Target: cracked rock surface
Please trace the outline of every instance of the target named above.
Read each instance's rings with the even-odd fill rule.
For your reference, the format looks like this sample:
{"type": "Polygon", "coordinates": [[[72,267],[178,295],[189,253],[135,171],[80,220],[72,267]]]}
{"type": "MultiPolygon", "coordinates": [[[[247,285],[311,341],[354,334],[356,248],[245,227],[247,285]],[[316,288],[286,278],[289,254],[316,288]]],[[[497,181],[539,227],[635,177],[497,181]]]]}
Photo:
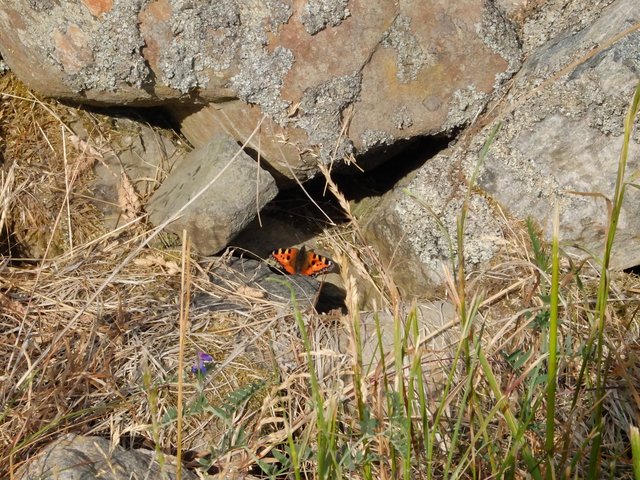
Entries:
{"type": "Polygon", "coordinates": [[[75,101],[111,105],[164,105],[182,125],[182,132],[195,146],[202,146],[221,133],[231,134],[239,142],[246,141],[261,120],[268,129],[249,143],[282,176],[308,178],[316,174],[315,161],[330,162],[391,145],[398,140],[440,133],[466,125],[486,102],[495,87],[511,75],[520,62],[517,36],[511,22],[493,2],[476,1],[445,3],[429,0],[308,0],[300,3],[289,0],[227,0],[192,2],[181,0],[84,0],[80,2],[38,2],[21,0],[0,3],[0,52],[15,73],[31,87],[43,94],[75,101]]]}

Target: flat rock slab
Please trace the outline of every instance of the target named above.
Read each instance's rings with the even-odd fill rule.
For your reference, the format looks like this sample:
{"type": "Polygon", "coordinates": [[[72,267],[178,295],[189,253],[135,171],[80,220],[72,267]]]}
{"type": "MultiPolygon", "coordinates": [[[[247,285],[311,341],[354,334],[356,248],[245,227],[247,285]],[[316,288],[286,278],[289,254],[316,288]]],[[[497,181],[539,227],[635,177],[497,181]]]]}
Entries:
{"type": "Polygon", "coordinates": [[[267,203],[274,198],[278,191],[272,176],[260,167],[253,159],[243,152],[234,140],[226,136],[219,136],[207,144],[190,152],[182,161],[175,164],[172,171],[148,202],[147,209],[150,215],[150,221],[157,226],[174,217],[178,211],[178,217],[166,226],[166,230],[181,236],[183,229],[187,230],[194,246],[201,254],[215,254],[227,245],[231,239],[253,220],[259,210],[267,203]]]}
{"type": "MultiPolygon", "coordinates": [[[[433,360],[440,353],[448,356],[448,346],[458,341],[460,335],[459,324],[452,325],[457,317],[455,308],[451,303],[443,301],[431,304],[418,304],[412,309],[411,305],[401,305],[401,313],[397,313],[404,323],[411,313],[415,313],[415,320],[422,339],[429,338],[428,342],[422,346],[426,349],[425,359],[433,360]]],[[[360,312],[362,347],[362,363],[364,372],[373,372],[379,364],[382,354],[388,357],[393,356],[397,339],[394,314],[386,309],[378,312],[360,312]]],[[[348,352],[349,335],[342,331],[340,338],[343,346],[342,351],[348,352]]],[[[437,379],[431,376],[428,383],[436,383],[437,379]]],[[[438,362],[433,361],[434,365],[438,362]]]]}
{"type": "Polygon", "coordinates": [[[274,305],[291,306],[293,295],[299,308],[304,311],[314,306],[318,298],[321,285],[316,278],[300,275],[284,275],[273,271],[266,262],[248,258],[241,258],[231,257],[216,261],[209,274],[211,282],[221,286],[227,291],[235,293],[225,300],[212,297],[211,295],[199,294],[194,298],[194,304],[196,308],[243,310],[247,309],[247,302],[254,303],[267,301],[274,305]]]}
{"type": "MultiPolygon", "coordinates": [[[[147,450],[126,450],[119,446],[113,448],[108,440],[100,437],[90,437],[67,434],[57,439],[32,458],[18,471],[17,478],[21,480],[79,480],[84,479],[129,480],[133,478],[145,478],[154,479],[167,478],[173,480],[177,478],[175,464],[170,461],[174,458],[165,454],[165,461],[162,468],[155,458],[155,452],[147,450]]],[[[192,480],[199,478],[196,474],[183,468],[181,479],[192,480]]]]}

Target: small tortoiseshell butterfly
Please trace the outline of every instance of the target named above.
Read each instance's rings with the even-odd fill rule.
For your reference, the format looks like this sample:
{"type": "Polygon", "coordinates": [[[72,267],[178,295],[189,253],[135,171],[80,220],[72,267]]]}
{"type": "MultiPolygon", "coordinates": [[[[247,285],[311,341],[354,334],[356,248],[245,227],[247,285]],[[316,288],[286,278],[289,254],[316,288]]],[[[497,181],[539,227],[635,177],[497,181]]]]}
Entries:
{"type": "Polygon", "coordinates": [[[334,262],[330,259],[321,255],[316,254],[313,250],[306,250],[305,245],[300,248],[281,248],[272,252],[272,255],[275,259],[283,268],[288,274],[300,274],[310,276],[317,275],[330,269],[334,266],[334,262]]]}

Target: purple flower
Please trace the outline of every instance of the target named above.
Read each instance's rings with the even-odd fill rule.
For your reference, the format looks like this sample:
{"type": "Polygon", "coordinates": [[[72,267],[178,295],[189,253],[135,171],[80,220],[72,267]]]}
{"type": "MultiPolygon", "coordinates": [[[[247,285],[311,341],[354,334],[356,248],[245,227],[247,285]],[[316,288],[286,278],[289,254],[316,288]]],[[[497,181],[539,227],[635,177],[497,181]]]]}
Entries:
{"type": "Polygon", "coordinates": [[[212,364],[214,360],[212,356],[204,352],[197,352],[197,359],[195,365],[192,366],[191,371],[194,374],[206,374],[208,366],[212,364]]]}

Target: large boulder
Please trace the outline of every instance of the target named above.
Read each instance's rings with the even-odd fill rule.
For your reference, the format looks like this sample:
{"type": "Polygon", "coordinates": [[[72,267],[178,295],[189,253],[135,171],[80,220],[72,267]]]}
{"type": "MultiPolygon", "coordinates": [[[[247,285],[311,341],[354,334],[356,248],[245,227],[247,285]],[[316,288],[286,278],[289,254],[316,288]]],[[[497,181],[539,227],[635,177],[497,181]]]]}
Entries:
{"type": "MultiPolygon", "coordinates": [[[[544,23],[541,19],[559,19],[562,2],[551,2],[524,26],[523,42],[529,53],[525,64],[515,77],[509,94],[496,100],[477,125],[463,132],[456,143],[427,161],[382,197],[363,217],[368,238],[405,292],[417,295],[425,294],[425,285],[442,282],[442,265],[451,266],[456,254],[457,223],[465,199],[469,199],[464,242],[467,267],[486,265],[504,243],[502,231],[508,227],[506,219],[532,217],[550,239],[555,204],[560,207],[560,231],[563,242],[600,255],[604,244],[608,219],[607,198],[612,200],[623,136],[623,122],[640,75],[640,31],[635,27],[640,21],[640,4],[635,0],[616,0],[607,6],[584,3],[582,11],[572,6],[572,15],[563,19],[563,31],[554,22],[544,23]],[[485,163],[478,163],[481,149],[499,121],[502,126],[489,149],[485,163]],[[477,166],[479,170],[476,187],[469,193],[468,182],[477,166]]],[[[612,265],[619,269],[640,264],[640,215],[636,206],[640,201],[640,191],[628,187],[619,223],[612,265]]],[[[640,135],[637,127],[630,146],[628,173],[640,169],[640,135]]]]}
{"type": "MultiPolygon", "coordinates": [[[[560,233],[564,241],[601,254],[609,216],[606,198],[612,200],[623,139],[623,124],[634,90],[640,79],[640,30],[629,27],[640,23],[640,4],[635,0],[617,0],[593,16],[593,12],[584,12],[591,22],[584,26],[580,24],[561,32],[551,40],[532,51],[514,79],[514,86],[509,95],[497,109],[500,113],[494,122],[503,121],[503,126],[491,149],[480,178],[480,185],[519,218],[533,217],[550,235],[555,204],[560,207],[560,233]]],[[[627,188],[617,235],[618,240],[613,260],[614,266],[624,268],[640,264],[640,217],[637,206],[640,201],[640,192],[634,188],[627,188]]],[[[628,172],[636,171],[640,166],[640,138],[637,127],[630,146],[628,172]]],[[[485,137],[484,133],[476,139],[476,149],[485,137]]],[[[463,161],[473,163],[473,156],[466,156],[463,161]]]]}
{"type": "Polygon", "coordinates": [[[447,132],[467,124],[484,106],[493,90],[519,68],[520,54],[516,30],[497,3],[480,0],[441,2],[433,0],[344,0],[295,2],[280,0],[257,0],[249,4],[232,0],[185,2],[180,0],[51,2],[47,3],[20,0],[0,4],[0,52],[16,74],[40,93],[76,101],[108,104],[167,105],[183,126],[183,133],[198,146],[224,131],[243,143],[264,114],[273,122],[278,137],[265,135],[251,146],[284,177],[312,177],[317,156],[325,162],[388,147],[401,139],[447,132]],[[196,105],[210,104],[195,112],[196,105]]]}

